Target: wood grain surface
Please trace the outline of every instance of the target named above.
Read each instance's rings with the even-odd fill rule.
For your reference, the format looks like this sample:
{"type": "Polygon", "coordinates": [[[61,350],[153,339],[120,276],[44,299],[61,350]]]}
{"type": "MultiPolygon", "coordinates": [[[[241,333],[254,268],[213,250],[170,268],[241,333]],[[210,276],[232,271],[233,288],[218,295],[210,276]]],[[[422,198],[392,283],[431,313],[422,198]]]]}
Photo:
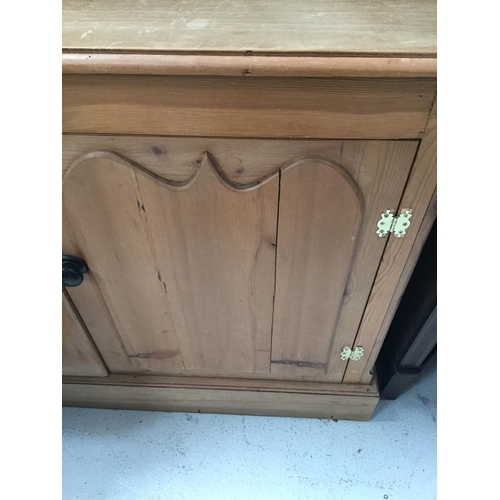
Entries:
{"type": "Polygon", "coordinates": [[[170,52],[243,53],[255,52],[267,54],[372,55],[383,54],[407,56],[434,56],[436,52],[436,0],[289,0],[285,3],[278,0],[259,2],[244,0],[225,1],[221,0],[187,0],[180,2],[157,0],[101,0],[97,2],[90,0],[64,0],[62,6],[62,45],[65,50],[90,49],[100,51],[166,51],[170,52]]]}
{"type": "Polygon", "coordinates": [[[125,386],[89,384],[73,384],[63,383],[63,406],[69,406],[149,410],[236,414],[305,417],[362,420],[369,420],[379,400],[378,395],[308,394],[275,392],[220,390],[201,388],[178,388],[125,386]]]}
{"type": "Polygon", "coordinates": [[[271,368],[274,373],[302,374],[323,372],[327,369],[332,341],[339,311],[363,213],[362,195],[354,181],[341,167],[325,162],[304,160],[299,164],[282,172],[280,181],[279,218],[277,230],[277,249],[275,295],[273,319],[271,368]]]}
{"type": "Polygon", "coordinates": [[[347,363],[339,358],[343,346],[352,344],[386,242],[373,235],[378,218],[387,205],[397,207],[416,148],[416,141],[281,141],[137,137],[64,136],[64,251],[85,257],[91,270],[84,283],[70,292],[112,373],[178,373],[269,377],[272,342],[274,346],[272,378],[341,381],[347,363]],[[276,308],[274,335],[272,326],[273,294],[276,308]],[[115,153],[88,151],[97,146],[115,153]]]}
{"type": "Polygon", "coordinates": [[[268,372],[274,285],[275,237],[278,191],[277,178],[256,191],[239,193],[225,187],[209,165],[201,165],[189,189],[177,189],[164,181],[160,182],[111,153],[94,153],[81,160],[68,174],[64,189],[64,203],[71,225],[129,357],[134,358],[142,370],[159,372],[184,370],[197,372],[234,373],[268,372]]]}
{"type": "Polygon", "coordinates": [[[62,299],[62,374],[65,376],[80,376],[105,377],[108,373],[100,355],[86,329],[77,310],[65,290],[63,288],[62,299]]]}
{"type": "Polygon", "coordinates": [[[419,252],[411,252],[414,244],[421,246],[430,227],[435,211],[431,204],[436,190],[437,148],[437,103],[433,109],[404,193],[399,209],[413,208],[410,228],[403,238],[389,237],[387,247],[378,271],[355,343],[360,346],[368,346],[367,351],[361,360],[354,362],[350,360],[344,379],[345,383],[368,383],[373,375],[372,370],[391,320],[410,274],[405,269],[412,269],[418,258],[419,252]],[[424,222],[423,233],[420,233],[420,227],[424,222]]]}
{"type": "Polygon", "coordinates": [[[259,77],[251,78],[204,76],[186,76],[65,74],[63,78],[63,132],[72,133],[142,134],[151,135],[283,138],[384,139],[420,138],[423,133],[436,92],[436,78],[289,78],[259,77]]]}
{"type": "Polygon", "coordinates": [[[260,76],[299,77],[321,77],[325,78],[340,77],[435,77],[437,73],[437,58],[359,57],[346,57],[246,56],[149,54],[83,53],[62,53],[62,73],[97,74],[186,75],[210,75],[252,77],[260,76]]]}

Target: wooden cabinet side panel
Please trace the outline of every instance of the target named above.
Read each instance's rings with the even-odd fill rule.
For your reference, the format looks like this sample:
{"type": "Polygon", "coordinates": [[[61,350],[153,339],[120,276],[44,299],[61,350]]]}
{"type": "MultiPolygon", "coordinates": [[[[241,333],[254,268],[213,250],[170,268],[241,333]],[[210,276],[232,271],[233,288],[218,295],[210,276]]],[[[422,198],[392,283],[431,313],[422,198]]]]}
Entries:
{"type": "Polygon", "coordinates": [[[63,290],[62,299],[62,372],[63,376],[85,376],[104,377],[108,374],[107,370],[87,333],[86,329],[65,290],[63,290]]]}
{"type": "Polygon", "coordinates": [[[400,204],[399,209],[413,208],[410,227],[403,238],[389,237],[382,261],[376,277],[356,340],[356,345],[368,347],[362,360],[349,362],[343,382],[348,383],[369,383],[372,377],[372,370],[400,298],[410,275],[404,268],[411,270],[419,255],[419,251],[412,252],[414,245],[420,250],[435,217],[435,207],[432,201],[436,191],[437,146],[437,105],[435,104],[431,114],[407,184],[400,204]]]}

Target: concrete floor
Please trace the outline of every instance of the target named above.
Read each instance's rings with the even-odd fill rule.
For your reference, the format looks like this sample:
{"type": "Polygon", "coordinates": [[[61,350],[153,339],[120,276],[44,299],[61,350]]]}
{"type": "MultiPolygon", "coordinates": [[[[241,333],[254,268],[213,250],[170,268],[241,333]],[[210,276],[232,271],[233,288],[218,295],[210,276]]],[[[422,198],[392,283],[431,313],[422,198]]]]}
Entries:
{"type": "Polygon", "coordinates": [[[412,387],[395,401],[380,401],[371,422],[357,422],[288,418],[63,408],[63,499],[164,500],[186,499],[191,500],[296,500],[431,500],[436,498],[436,365],[433,361],[412,387]]]}

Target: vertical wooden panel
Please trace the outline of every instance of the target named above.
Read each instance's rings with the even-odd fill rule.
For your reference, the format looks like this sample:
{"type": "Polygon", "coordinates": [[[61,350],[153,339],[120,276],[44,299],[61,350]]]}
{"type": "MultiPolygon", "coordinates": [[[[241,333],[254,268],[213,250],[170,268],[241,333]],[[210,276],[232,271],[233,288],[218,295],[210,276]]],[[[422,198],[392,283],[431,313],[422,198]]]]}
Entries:
{"type": "Polygon", "coordinates": [[[147,174],[138,173],[139,185],[160,267],[171,307],[172,318],[177,330],[182,333],[183,352],[190,352],[189,370],[223,373],[269,373],[274,282],[276,220],[277,216],[278,178],[273,179],[258,189],[245,192],[230,188],[214,171],[206,159],[197,177],[186,190],[166,190],[162,182],[152,182],[147,174]]]}
{"type": "MultiPolygon", "coordinates": [[[[117,330],[91,269],[85,276],[83,283],[77,287],[66,288],[66,292],[74,304],[78,304],[78,312],[87,328],[91,332],[98,351],[106,362],[107,367],[111,373],[122,371],[132,372],[140,369],[137,358],[129,357],[117,330]]],[[[63,202],[62,219],[62,253],[73,255],[83,258],[85,257],[72,228],[68,215],[63,202]]]]}
{"type": "MultiPolygon", "coordinates": [[[[224,184],[206,161],[195,180],[179,189],[110,153],[95,153],[86,156],[68,172],[64,188],[64,203],[75,234],[129,358],[134,358],[141,371],[162,372],[187,372],[221,374],[269,372],[272,304],[274,287],[275,235],[277,209],[278,179],[273,179],[256,191],[240,192],[224,184]]],[[[124,370],[129,370],[129,364],[124,362],[124,370]]]]}
{"type": "Polygon", "coordinates": [[[158,264],[138,198],[137,182],[134,169],[120,163],[113,155],[96,153],[89,156],[70,171],[63,188],[63,201],[71,223],[90,269],[130,357],[154,356],[161,359],[167,366],[184,367],[179,341],[172,324],[169,308],[162,285],[158,278],[158,264]]]}
{"type": "Polygon", "coordinates": [[[283,171],[281,176],[280,191],[275,303],[273,330],[272,371],[293,374],[314,374],[326,370],[337,316],[345,286],[355,243],[358,226],[362,213],[360,194],[352,181],[343,170],[330,163],[311,160],[306,160],[283,171]]]}

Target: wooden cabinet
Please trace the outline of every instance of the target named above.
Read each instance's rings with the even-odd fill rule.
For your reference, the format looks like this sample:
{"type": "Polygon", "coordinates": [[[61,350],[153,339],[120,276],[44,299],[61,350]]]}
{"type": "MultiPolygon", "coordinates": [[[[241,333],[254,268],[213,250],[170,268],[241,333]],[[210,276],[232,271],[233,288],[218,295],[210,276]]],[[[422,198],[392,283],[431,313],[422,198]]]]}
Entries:
{"type": "MultiPolygon", "coordinates": [[[[80,285],[64,287],[63,336],[63,398],[69,405],[369,419],[379,397],[371,368],[426,233],[435,186],[435,80],[427,60],[406,70],[401,58],[373,78],[370,62],[350,75],[340,69],[347,56],[322,59],[318,57],[251,57],[252,71],[233,76],[247,55],[159,55],[154,48],[140,55],[102,50],[91,54],[70,45],[89,20],[84,16],[65,31],[70,51],[63,53],[63,253],[84,259],[89,269],[80,285]],[[411,211],[410,225],[403,238],[377,235],[382,214],[389,210],[397,216],[405,208],[411,211]],[[346,359],[346,349],[363,348],[360,360],[346,359]],[[303,64],[314,66],[304,75],[303,64]]],[[[65,2],[67,14],[78,5],[90,9],[90,2],[65,2]]],[[[93,13],[107,20],[106,1],[93,13]]]]}

